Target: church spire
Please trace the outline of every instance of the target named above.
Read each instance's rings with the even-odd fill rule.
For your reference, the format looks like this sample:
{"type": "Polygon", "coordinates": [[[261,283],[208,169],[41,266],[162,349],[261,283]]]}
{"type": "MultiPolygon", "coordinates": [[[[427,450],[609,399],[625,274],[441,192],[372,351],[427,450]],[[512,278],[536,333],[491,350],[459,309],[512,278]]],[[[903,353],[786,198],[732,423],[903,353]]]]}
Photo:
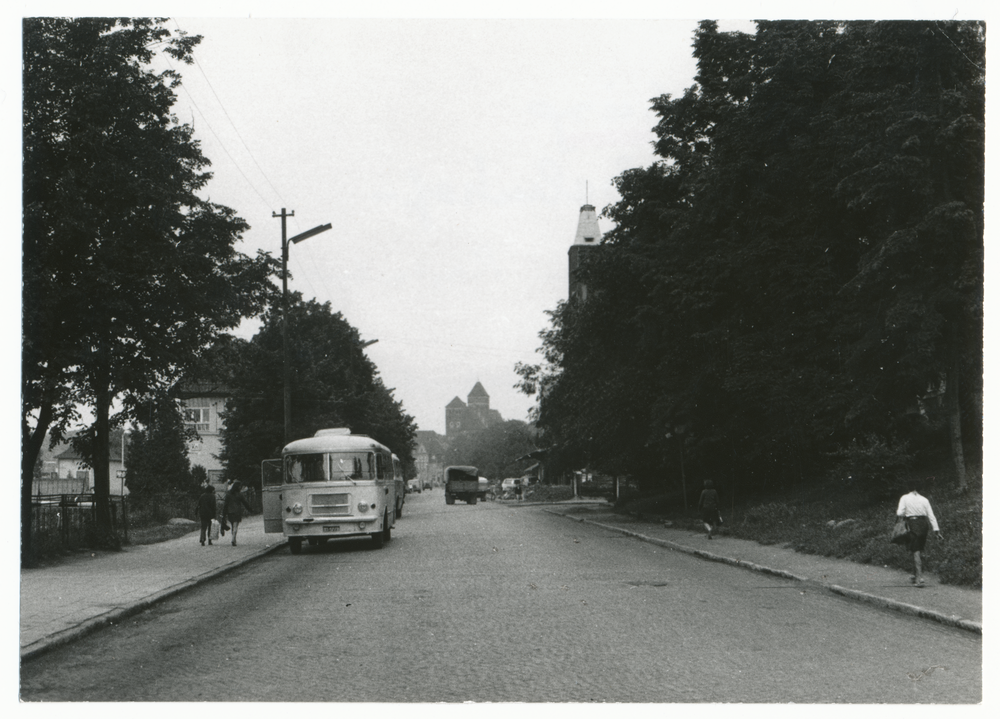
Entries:
{"type": "Polygon", "coordinates": [[[597,215],[595,207],[588,202],[581,207],[575,239],[569,250],[569,298],[587,299],[587,286],[576,278],[576,274],[581,262],[581,253],[587,252],[584,248],[593,247],[599,244],[603,237],[599,227],[597,215]]]}

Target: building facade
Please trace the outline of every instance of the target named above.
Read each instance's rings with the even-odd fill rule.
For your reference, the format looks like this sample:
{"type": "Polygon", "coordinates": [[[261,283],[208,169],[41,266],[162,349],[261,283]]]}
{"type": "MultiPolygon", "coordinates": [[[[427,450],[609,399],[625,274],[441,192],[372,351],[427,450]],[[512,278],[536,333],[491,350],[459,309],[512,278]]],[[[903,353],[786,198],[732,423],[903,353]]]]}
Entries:
{"type": "Polygon", "coordinates": [[[490,401],[488,393],[479,381],[474,386],[467,397],[467,402],[463,402],[457,395],[445,408],[446,420],[446,436],[452,438],[464,432],[477,431],[504,422],[498,410],[490,409],[490,401]]]}
{"type": "Polygon", "coordinates": [[[221,435],[224,424],[221,414],[225,409],[231,391],[226,387],[219,384],[192,382],[183,385],[178,392],[182,405],[185,426],[196,431],[199,437],[188,442],[188,458],[192,467],[199,465],[205,468],[210,482],[218,488],[224,485],[222,462],[219,458],[222,450],[221,435]]]}

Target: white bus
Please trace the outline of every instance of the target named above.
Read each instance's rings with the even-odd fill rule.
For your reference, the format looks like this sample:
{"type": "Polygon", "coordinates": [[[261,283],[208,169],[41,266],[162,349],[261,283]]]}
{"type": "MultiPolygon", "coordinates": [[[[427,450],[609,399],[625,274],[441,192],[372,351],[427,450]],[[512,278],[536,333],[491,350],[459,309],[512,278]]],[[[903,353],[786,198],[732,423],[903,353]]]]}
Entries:
{"type": "Polygon", "coordinates": [[[377,549],[390,540],[398,510],[397,499],[396,464],[391,450],[366,435],[352,435],[349,428],[321,429],[312,437],[291,442],[282,451],[282,460],[267,460],[262,468],[263,503],[265,532],[283,533],[293,554],[300,554],[304,542],[318,546],[332,538],[369,536],[377,549]]]}

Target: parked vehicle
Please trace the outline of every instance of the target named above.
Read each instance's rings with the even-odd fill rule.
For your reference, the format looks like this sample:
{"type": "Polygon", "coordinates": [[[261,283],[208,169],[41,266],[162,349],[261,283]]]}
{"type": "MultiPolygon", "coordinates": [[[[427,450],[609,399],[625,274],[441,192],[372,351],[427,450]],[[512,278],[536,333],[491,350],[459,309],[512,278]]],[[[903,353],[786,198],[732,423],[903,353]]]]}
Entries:
{"type": "Polygon", "coordinates": [[[470,504],[476,504],[480,493],[480,485],[477,467],[468,466],[450,466],[444,470],[445,493],[446,504],[451,505],[458,499],[470,504]]]}
{"type": "Polygon", "coordinates": [[[317,546],[331,538],[370,536],[375,547],[380,548],[390,539],[396,516],[396,480],[392,454],[388,448],[368,436],[354,435],[346,428],[319,430],[314,437],[293,441],[284,447],[281,460],[266,460],[262,469],[263,501],[265,532],[284,534],[288,539],[291,553],[299,554],[305,541],[317,546]]]}
{"type": "Polygon", "coordinates": [[[422,481],[418,477],[413,479],[409,480],[406,487],[406,491],[410,493],[421,493],[423,488],[422,487],[422,481]]]}

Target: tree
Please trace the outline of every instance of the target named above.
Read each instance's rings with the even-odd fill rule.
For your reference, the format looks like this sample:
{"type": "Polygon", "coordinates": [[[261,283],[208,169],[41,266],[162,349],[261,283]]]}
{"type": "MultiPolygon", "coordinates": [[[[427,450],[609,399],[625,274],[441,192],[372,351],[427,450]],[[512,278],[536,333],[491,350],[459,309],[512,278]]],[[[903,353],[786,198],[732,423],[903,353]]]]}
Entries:
{"type": "Polygon", "coordinates": [[[672,463],[661,459],[677,449],[663,440],[683,428],[685,459],[690,470],[755,491],[822,473],[838,451],[873,437],[888,446],[938,447],[945,413],[960,486],[964,472],[963,451],[981,438],[984,29],[980,23],[900,22],[780,22],[758,22],[756,34],[719,33],[715,22],[702,22],[695,36],[696,84],[677,99],[666,94],[653,100],[656,160],[649,167],[627,170],[614,181],[622,199],[603,211],[616,225],[582,267],[589,291],[587,301],[561,304],[542,337],[545,365],[519,367],[522,390],[540,395],[535,417],[547,440],[573,461],[669,478],[672,463]],[[943,389],[948,393],[940,411],[927,398],[943,389]]]}
{"type": "MultiPolygon", "coordinates": [[[[373,362],[365,355],[358,330],[349,324],[340,313],[332,314],[329,303],[303,302],[299,293],[293,293],[289,298],[288,331],[291,390],[292,439],[312,436],[319,428],[348,427],[355,433],[366,434],[389,447],[402,461],[405,474],[412,474],[416,427],[412,416],[406,414],[401,403],[393,397],[393,390],[384,385],[373,362]]],[[[227,476],[259,488],[261,461],[279,456],[284,443],[281,312],[272,310],[267,313],[260,331],[238,352],[223,348],[223,356],[231,358],[226,383],[233,392],[224,416],[222,459],[227,476]]]]}
{"type": "Polygon", "coordinates": [[[131,494],[189,491],[197,486],[188,457],[188,441],[192,434],[186,430],[180,408],[176,400],[165,395],[147,400],[138,412],[142,424],[131,432],[125,482],[131,494]]]}
{"type": "Polygon", "coordinates": [[[446,454],[446,465],[469,465],[477,467],[482,476],[492,479],[501,479],[522,474],[523,462],[517,461],[537,448],[534,439],[534,430],[525,422],[517,420],[509,420],[477,431],[461,433],[451,443],[446,454]]]}
{"type": "Polygon", "coordinates": [[[108,446],[110,427],[136,411],[138,398],[162,392],[218,331],[236,326],[242,317],[259,313],[274,286],[268,281],[277,265],[264,254],[249,258],[234,249],[247,225],[231,210],[198,197],[211,175],[191,128],[170,115],[180,77],[174,70],[156,72],[149,64],[157,52],[186,63],[201,38],[171,33],[160,19],[27,18],[23,27],[23,187],[22,550],[25,557],[30,541],[30,470],[47,430],[56,441],[77,417],[76,406],[90,406],[96,419],[76,440],[94,468],[99,541],[116,547],[110,524],[108,446]],[[110,411],[114,399],[121,400],[122,412],[113,418],[110,411]]]}

